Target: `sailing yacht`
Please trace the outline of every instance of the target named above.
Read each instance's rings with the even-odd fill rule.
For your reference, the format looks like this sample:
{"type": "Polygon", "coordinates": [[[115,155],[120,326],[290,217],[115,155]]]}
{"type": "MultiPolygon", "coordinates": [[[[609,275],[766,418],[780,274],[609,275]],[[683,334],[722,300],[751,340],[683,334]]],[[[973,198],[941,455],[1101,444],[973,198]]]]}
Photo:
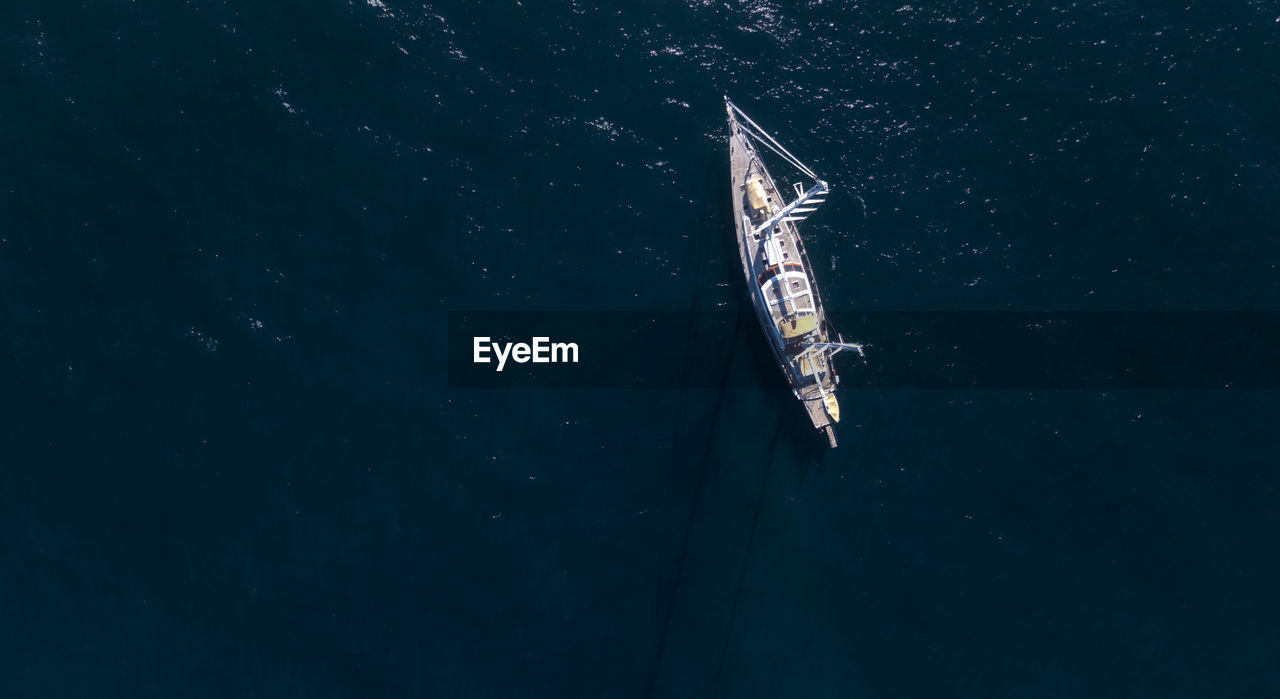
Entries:
{"type": "Polygon", "coordinates": [[[830,328],[814,278],[812,267],[796,225],[816,210],[831,190],[828,185],[726,97],[730,134],[730,166],[736,237],[750,296],[759,322],[778,365],[817,429],[824,430],[833,448],[837,443],[833,427],[841,418],[836,394],[838,378],[831,364],[832,357],[845,349],[863,353],[861,344],[847,343],[830,328]],[[802,180],[786,190],[778,189],[756,146],[763,145],[813,183],[806,189],[802,180]]]}

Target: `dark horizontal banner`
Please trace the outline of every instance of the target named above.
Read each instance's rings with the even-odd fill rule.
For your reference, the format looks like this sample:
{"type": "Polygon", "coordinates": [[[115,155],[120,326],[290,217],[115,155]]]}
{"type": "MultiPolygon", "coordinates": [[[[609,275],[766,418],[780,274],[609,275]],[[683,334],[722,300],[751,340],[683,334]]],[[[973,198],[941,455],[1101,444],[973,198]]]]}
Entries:
{"type": "MultiPolygon", "coordinates": [[[[849,341],[865,344],[866,358],[845,351],[834,360],[842,388],[978,389],[1280,389],[1280,312],[831,312],[830,322],[849,341]]],[[[783,385],[754,313],[743,312],[451,312],[448,319],[448,387],[455,389],[718,389],[783,385]]]]}

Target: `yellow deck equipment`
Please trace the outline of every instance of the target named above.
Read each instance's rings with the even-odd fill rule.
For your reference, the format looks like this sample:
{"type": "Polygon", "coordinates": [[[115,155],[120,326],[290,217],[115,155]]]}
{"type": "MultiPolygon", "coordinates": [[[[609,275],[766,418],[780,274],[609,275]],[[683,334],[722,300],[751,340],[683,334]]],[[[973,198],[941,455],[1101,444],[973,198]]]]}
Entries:
{"type": "Polygon", "coordinates": [[[800,317],[786,318],[780,320],[778,324],[783,338],[790,339],[804,335],[816,329],[816,316],[809,315],[800,317]]]}

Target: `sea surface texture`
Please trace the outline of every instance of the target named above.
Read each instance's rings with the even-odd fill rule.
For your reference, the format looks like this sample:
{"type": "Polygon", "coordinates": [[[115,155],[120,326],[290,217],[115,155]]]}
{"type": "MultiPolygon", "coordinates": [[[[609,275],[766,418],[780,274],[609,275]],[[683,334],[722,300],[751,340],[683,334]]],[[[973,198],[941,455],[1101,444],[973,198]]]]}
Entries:
{"type": "Polygon", "coordinates": [[[844,388],[837,450],[813,430],[750,325],[724,337],[671,333],[682,389],[470,390],[450,386],[446,367],[448,314],[465,311],[741,311],[748,296],[733,245],[723,96],[729,96],[832,184],[830,200],[802,226],[824,300],[846,338],[872,341],[867,362],[840,356],[845,376],[876,370],[874,338],[859,337],[858,312],[1280,311],[1280,2],[8,2],[0,11],[0,695],[8,697],[1266,697],[1280,695],[1280,396],[1270,390],[844,388]]]}

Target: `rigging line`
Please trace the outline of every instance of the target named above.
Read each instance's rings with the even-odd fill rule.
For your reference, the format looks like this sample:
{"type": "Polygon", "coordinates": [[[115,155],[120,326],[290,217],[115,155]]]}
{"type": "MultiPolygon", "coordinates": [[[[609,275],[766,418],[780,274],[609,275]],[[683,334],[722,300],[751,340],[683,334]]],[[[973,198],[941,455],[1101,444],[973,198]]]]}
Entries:
{"type": "MultiPolygon", "coordinates": [[[[768,140],[762,139],[749,129],[745,128],[743,130],[749,135],[755,136],[755,140],[768,148],[777,154],[789,163],[795,166],[802,171],[815,179],[819,179],[815,173],[814,173],[791,155],[785,149],[779,150],[780,146],[776,147],[768,140]]],[[[767,137],[769,135],[763,134],[767,137]]]]}
{"type": "Polygon", "coordinates": [[[713,683],[713,699],[719,697],[722,674],[738,612],[738,608],[753,548],[761,512],[764,507],[764,499],[774,462],[783,424],[783,417],[779,414],[772,437],[765,451],[768,455],[764,472],[756,500],[756,504],[741,567],[736,585],[728,623],[713,683]]]}
{"type": "Polygon", "coordinates": [[[820,178],[766,131],[752,120],[748,115],[730,101],[729,106],[749,124],[752,128],[739,124],[740,128],[748,135],[752,136],[755,141],[764,145],[788,162],[816,180],[820,178]]]}
{"type": "Polygon", "coordinates": [[[779,155],[784,160],[815,179],[819,179],[815,173],[814,173],[788,152],[783,149],[774,140],[771,144],[771,139],[761,137],[769,136],[766,134],[757,134],[752,128],[740,125],[742,129],[747,135],[752,136],[754,141],[763,145],[779,155]]]}
{"type": "Polygon", "coordinates": [[[782,155],[807,174],[816,178],[815,174],[801,162],[770,134],[755,122],[739,108],[733,104],[733,109],[765,139],[778,149],[780,150],[779,155],[782,155]]]}
{"type": "MultiPolygon", "coordinates": [[[[662,622],[646,683],[645,698],[654,696],[658,676],[661,670],[676,600],[688,551],[694,521],[701,501],[709,463],[713,437],[723,403],[731,363],[726,361],[711,415],[701,458],[696,463],[696,479],[693,496],[684,525],[665,603],[659,598],[662,622]]],[[[710,207],[699,243],[698,250],[698,262],[683,361],[680,398],[675,412],[676,420],[673,430],[673,448],[681,440],[681,429],[688,419],[689,384],[699,361],[696,319],[706,265],[709,257],[703,250],[712,233],[721,232],[723,216],[712,194],[719,175],[714,159],[709,161],[704,200],[709,203],[710,207]]],[[[741,314],[736,314],[727,356],[732,357],[741,328],[741,314]]],[[[683,459],[673,457],[667,483],[672,482],[683,465],[683,459]]],[[[666,529],[665,525],[661,561],[667,561],[666,529]]],[[[664,566],[659,565],[658,587],[663,581],[664,566]]],[[[691,450],[681,450],[678,454],[691,453],[691,450]]],[[[666,496],[670,499],[670,486],[666,496]]]]}
{"type": "Polygon", "coordinates": [[[730,102],[731,106],[740,116],[766,139],[773,144],[766,143],[770,148],[807,174],[815,179],[819,179],[815,173],[802,163],[766,131],[756,123],[738,107],[730,102]]]}

